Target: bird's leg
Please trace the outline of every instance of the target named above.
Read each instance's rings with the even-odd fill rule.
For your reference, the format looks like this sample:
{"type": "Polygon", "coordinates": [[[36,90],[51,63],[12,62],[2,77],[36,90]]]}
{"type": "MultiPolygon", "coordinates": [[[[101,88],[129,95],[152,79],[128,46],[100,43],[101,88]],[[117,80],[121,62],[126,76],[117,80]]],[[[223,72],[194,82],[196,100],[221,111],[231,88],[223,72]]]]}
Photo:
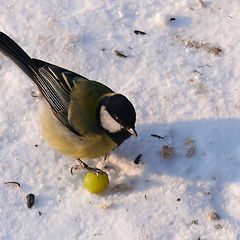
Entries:
{"type": "Polygon", "coordinates": [[[101,174],[105,173],[107,176],[107,173],[106,173],[100,169],[98,168],[94,168],[90,167],[80,159],[78,159],[76,160],[80,163],[79,164],[72,167],[71,169],[71,173],[73,176],[73,170],[84,169],[85,169],[89,172],[95,173],[98,176],[101,172],[101,174]]]}

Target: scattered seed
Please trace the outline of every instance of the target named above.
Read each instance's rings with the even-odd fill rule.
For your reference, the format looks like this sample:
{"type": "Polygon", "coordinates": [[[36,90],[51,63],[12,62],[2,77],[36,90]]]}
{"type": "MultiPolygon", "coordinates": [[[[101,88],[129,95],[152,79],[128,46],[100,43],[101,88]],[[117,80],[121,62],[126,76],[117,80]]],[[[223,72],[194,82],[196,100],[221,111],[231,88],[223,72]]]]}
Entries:
{"type": "Polygon", "coordinates": [[[208,89],[202,82],[197,83],[195,85],[195,90],[196,88],[195,94],[199,94],[197,95],[203,94],[207,94],[209,90],[208,89]]]}
{"type": "Polygon", "coordinates": [[[220,215],[219,217],[218,213],[214,212],[210,212],[212,213],[209,213],[207,217],[208,217],[208,219],[212,221],[216,221],[220,219],[220,215]]]}
{"type": "Polygon", "coordinates": [[[164,145],[162,146],[161,155],[164,159],[169,160],[173,157],[175,152],[174,148],[168,146],[168,145],[164,145]]]}
{"type": "Polygon", "coordinates": [[[151,136],[159,139],[166,139],[163,137],[155,134],[151,134],[151,136]]]}
{"type": "Polygon", "coordinates": [[[144,198],[147,200],[148,199],[146,194],[145,196],[144,194],[144,198]]]}
{"type": "Polygon", "coordinates": [[[146,33],[142,31],[136,30],[134,30],[134,33],[137,35],[146,35],[146,33]]]}
{"type": "Polygon", "coordinates": [[[193,220],[191,224],[194,225],[198,225],[198,223],[199,225],[198,220],[193,220]]]}
{"type": "Polygon", "coordinates": [[[189,139],[187,140],[186,140],[184,144],[185,148],[185,152],[186,156],[190,158],[193,157],[196,151],[196,147],[193,140],[189,139]]]}
{"type": "Polygon", "coordinates": [[[38,211],[39,216],[43,215],[42,214],[42,212],[40,211],[38,211]]]}
{"type": "Polygon", "coordinates": [[[117,171],[116,167],[108,165],[105,165],[104,168],[106,171],[111,172],[112,172],[116,173],[117,171]]]}
{"type": "Polygon", "coordinates": [[[216,226],[215,224],[215,229],[220,230],[224,227],[223,226],[219,224],[217,224],[216,226]]]}
{"type": "Polygon", "coordinates": [[[140,162],[140,160],[142,156],[142,154],[140,154],[135,158],[134,162],[135,164],[139,164],[140,162]]]}
{"type": "Polygon", "coordinates": [[[177,19],[173,17],[172,17],[168,20],[171,21],[175,21],[177,19]]]}
{"type": "Polygon", "coordinates": [[[206,67],[207,67],[211,68],[212,66],[208,64],[204,64],[206,65],[200,65],[199,68],[206,67]]]}
{"type": "Polygon", "coordinates": [[[224,51],[222,49],[218,47],[212,46],[208,43],[197,41],[187,41],[186,44],[187,47],[191,48],[202,49],[209,53],[216,55],[222,55],[220,54],[224,51]]]}
{"type": "Polygon", "coordinates": [[[177,201],[180,201],[182,199],[178,198],[177,201]]]}
{"type": "Polygon", "coordinates": [[[98,206],[100,209],[107,210],[112,208],[113,204],[114,203],[109,203],[111,204],[100,205],[98,206]]]}
{"type": "Polygon", "coordinates": [[[208,52],[213,54],[216,55],[221,55],[221,54],[223,51],[221,48],[217,47],[209,47],[208,52]]]}
{"type": "Polygon", "coordinates": [[[207,8],[206,2],[205,4],[202,0],[199,0],[199,4],[200,4],[202,8],[207,8]]]}
{"type": "Polygon", "coordinates": [[[102,233],[95,233],[94,236],[98,236],[102,235],[102,233]]]}
{"type": "Polygon", "coordinates": [[[35,147],[38,147],[40,145],[36,144],[35,143],[35,147]]]}
{"type": "Polygon", "coordinates": [[[125,184],[118,184],[112,188],[112,190],[118,192],[131,191],[132,189],[132,187],[125,184]]]}
{"type": "Polygon", "coordinates": [[[34,194],[29,194],[26,196],[27,202],[27,207],[30,208],[34,205],[35,199],[35,198],[34,194]]]}
{"type": "Polygon", "coordinates": [[[128,56],[124,53],[123,52],[118,50],[114,50],[114,53],[115,55],[123,58],[127,58],[128,56]]]}
{"type": "Polygon", "coordinates": [[[223,52],[223,50],[219,47],[212,45],[211,44],[207,42],[203,42],[195,40],[190,40],[184,39],[184,37],[180,34],[175,34],[175,37],[180,40],[181,43],[185,45],[185,46],[190,48],[194,48],[198,50],[203,50],[209,53],[213,54],[217,56],[222,56],[223,52]]]}
{"type": "Polygon", "coordinates": [[[9,185],[7,184],[11,185],[15,185],[19,187],[20,189],[20,184],[17,182],[7,182],[3,183],[5,184],[9,185]]]}
{"type": "Polygon", "coordinates": [[[205,191],[204,194],[209,195],[211,194],[211,192],[205,191]]]}

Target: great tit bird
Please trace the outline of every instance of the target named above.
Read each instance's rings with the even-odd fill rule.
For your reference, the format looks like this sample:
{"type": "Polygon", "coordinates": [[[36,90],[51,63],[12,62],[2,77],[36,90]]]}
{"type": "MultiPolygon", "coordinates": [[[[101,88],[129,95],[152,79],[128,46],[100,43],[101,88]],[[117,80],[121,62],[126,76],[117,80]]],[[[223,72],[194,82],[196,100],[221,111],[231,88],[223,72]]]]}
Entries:
{"type": "Polygon", "coordinates": [[[133,106],[129,100],[124,96],[115,92],[108,87],[96,81],[90,80],[78,74],[50,63],[29,57],[27,53],[14,41],[8,36],[0,31],[0,51],[14,62],[37,86],[40,92],[40,121],[44,139],[57,151],[69,156],[80,160],[97,158],[105,155],[117,147],[132,135],[137,136],[135,129],[136,114],[133,106]]]}

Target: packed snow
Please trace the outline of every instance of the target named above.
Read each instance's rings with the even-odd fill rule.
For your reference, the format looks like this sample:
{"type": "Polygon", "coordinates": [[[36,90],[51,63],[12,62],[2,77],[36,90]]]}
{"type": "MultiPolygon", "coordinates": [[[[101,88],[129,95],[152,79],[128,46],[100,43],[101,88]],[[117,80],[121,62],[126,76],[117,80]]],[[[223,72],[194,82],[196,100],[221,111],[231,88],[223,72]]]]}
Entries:
{"type": "Polygon", "coordinates": [[[135,0],[108,1],[98,0],[56,0],[52,1],[0,0],[0,30],[9,35],[31,56],[77,72],[90,79],[94,79],[127,96],[134,105],[137,113],[137,121],[136,128],[139,138],[132,137],[117,149],[110,153],[107,159],[98,159],[86,161],[90,166],[101,168],[109,174],[110,184],[107,190],[99,195],[88,193],[83,184],[85,170],[75,171],[73,177],[69,170],[78,162],[55,151],[42,139],[38,111],[38,98],[33,98],[30,92],[38,89],[7,58],[0,54],[0,155],[0,240],[38,239],[155,240],[240,240],[240,43],[240,30],[240,1],[156,0],[139,1],[135,0]],[[27,207],[26,196],[31,193],[35,195],[35,202],[31,210],[27,207]],[[21,185],[12,184],[5,184],[5,182],[17,182],[21,185]]]}

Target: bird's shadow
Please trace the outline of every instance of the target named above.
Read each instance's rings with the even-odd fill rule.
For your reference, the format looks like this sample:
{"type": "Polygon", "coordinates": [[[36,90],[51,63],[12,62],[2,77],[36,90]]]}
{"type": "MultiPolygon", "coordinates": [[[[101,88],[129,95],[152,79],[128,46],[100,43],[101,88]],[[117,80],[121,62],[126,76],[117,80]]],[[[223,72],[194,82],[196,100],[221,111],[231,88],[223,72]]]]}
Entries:
{"type": "MultiPolygon", "coordinates": [[[[208,182],[215,181],[215,188],[211,189],[214,194],[215,198],[214,202],[216,207],[221,211],[222,216],[228,217],[228,215],[221,206],[222,201],[224,201],[222,194],[227,184],[236,182],[240,182],[239,168],[240,164],[240,119],[209,119],[186,121],[162,124],[156,123],[141,125],[137,126],[137,130],[139,135],[136,139],[132,137],[113,152],[113,157],[126,162],[130,168],[134,167],[142,169],[136,176],[129,176],[129,182],[133,183],[135,191],[144,192],[150,188],[162,185],[161,180],[156,180],[153,175],[164,176],[168,176],[176,178],[186,179],[195,182],[199,181],[208,182]],[[161,155],[161,150],[163,145],[167,145],[174,148],[175,152],[174,156],[168,160],[164,159],[161,155]],[[190,141],[194,144],[195,152],[191,157],[187,156],[186,143],[190,141]],[[134,165],[134,159],[140,154],[142,154],[139,165],[134,165]]],[[[124,167],[126,174],[129,170],[124,167]]],[[[111,163],[111,155],[109,160],[111,163]]],[[[115,166],[118,163],[114,162],[115,166]]]]}

